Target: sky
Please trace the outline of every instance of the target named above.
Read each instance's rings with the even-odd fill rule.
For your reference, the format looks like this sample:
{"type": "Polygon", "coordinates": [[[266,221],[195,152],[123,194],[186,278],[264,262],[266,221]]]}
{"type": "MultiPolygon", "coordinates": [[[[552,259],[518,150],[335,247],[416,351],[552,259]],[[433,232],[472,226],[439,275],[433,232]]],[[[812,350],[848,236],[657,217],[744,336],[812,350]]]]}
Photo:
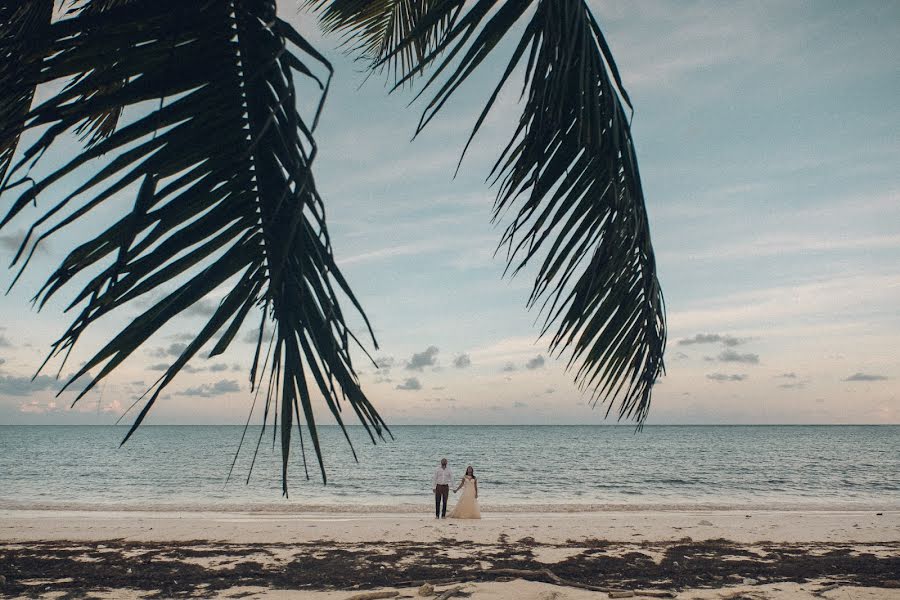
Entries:
{"type": "MultiPolygon", "coordinates": [[[[591,2],[635,107],[633,129],[670,330],[665,375],[654,390],[649,424],[900,423],[900,360],[895,346],[900,337],[900,120],[900,4],[876,2],[628,2],[591,2]]],[[[315,168],[337,260],[375,327],[378,369],[357,358],[363,388],[389,424],[573,424],[615,422],[577,390],[563,360],[549,355],[534,314],[525,309],[533,271],[504,279],[502,257],[492,257],[503,228],[489,223],[494,191],[483,181],[518,116],[517,93],[504,94],[454,178],[460,151],[511,50],[507,42],[460,91],[450,106],[417,138],[411,141],[423,105],[408,90],[389,94],[384,82],[341,54],[338,39],[320,35],[314,18],[282,0],[278,10],[334,62],[336,77],[316,136],[320,152],[315,168]]],[[[221,293],[176,320],[102,385],[73,407],[51,367],[31,382],[49,347],[68,324],[59,302],[35,313],[28,300],[65,253],[91,226],[56,236],[39,251],[34,266],[0,303],[0,424],[114,423],[182,348],[187,335],[201,327],[221,293]]],[[[153,409],[146,423],[240,423],[246,419],[252,398],[248,383],[255,318],[224,357],[194,360],[153,409]]],[[[0,233],[0,260],[8,262],[34,211],[0,233]]],[[[84,345],[62,372],[63,376],[113,334],[115,322],[85,336],[84,345]]],[[[70,139],[58,152],[60,161],[75,147],[70,139]]],[[[5,289],[15,271],[0,274],[5,289]]]]}

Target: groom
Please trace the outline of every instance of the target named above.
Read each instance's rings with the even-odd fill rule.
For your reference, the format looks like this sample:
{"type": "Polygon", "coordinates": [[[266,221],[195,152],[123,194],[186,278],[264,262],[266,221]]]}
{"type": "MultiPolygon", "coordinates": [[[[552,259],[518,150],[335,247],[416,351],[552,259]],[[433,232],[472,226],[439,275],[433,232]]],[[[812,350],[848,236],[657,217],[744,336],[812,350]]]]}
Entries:
{"type": "Polygon", "coordinates": [[[446,458],[441,458],[440,465],[436,470],[433,477],[433,490],[435,497],[435,518],[446,518],[446,513],[449,491],[449,487],[452,480],[452,474],[446,458]]]}

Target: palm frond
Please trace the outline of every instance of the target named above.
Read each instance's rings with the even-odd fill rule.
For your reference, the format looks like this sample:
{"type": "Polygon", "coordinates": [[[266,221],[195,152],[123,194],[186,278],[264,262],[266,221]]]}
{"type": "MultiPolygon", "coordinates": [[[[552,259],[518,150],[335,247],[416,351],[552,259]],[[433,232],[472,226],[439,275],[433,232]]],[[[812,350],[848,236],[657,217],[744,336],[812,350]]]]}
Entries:
{"type": "Polygon", "coordinates": [[[375,65],[386,67],[396,80],[416,69],[439,44],[446,33],[453,25],[463,6],[463,0],[305,0],[304,5],[318,11],[321,25],[326,32],[344,35],[344,43],[348,50],[375,65]]]}
{"type": "Polygon", "coordinates": [[[210,319],[145,396],[144,403],[125,439],[132,435],[166,387],[196,354],[211,344],[210,357],[225,352],[253,309],[274,322],[274,334],[267,346],[260,335],[251,372],[251,386],[266,386],[264,422],[279,418],[285,494],[293,423],[305,421],[324,480],[325,472],[312,404],[320,395],[343,429],[342,402],[348,402],[374,441],[383,435],[386,426],[361,389],[351,361],[351,345],[359,343],[346,325],[339,297],[346,299],[366,318],[334,261],[324,211],[311,171],[317,148],[312,136],[330,78],[331,66],[298,32],[276,16],[274,0],[231,2],[129,2],[55,22],[50,27],[43,65],[34,83],[77,78],[55,96],[28,112],[25,126],[43,131],[13,166],[5,193],[14,190],[32,161],[39,160],[60,136],[99,114],[121,107],[137,115],[131,122],[121,123],[84,151],[16,195],[0,229],[31,203],[44,198],[47,190],[91,161],[106,161],[35,221],[14,260],[25,270],[31,256],[23,253],[32,238],[36,245],[65,228],[70,230],[94,211],[114,211],[122,196],[137,187],[133,205],[103,231],[74,247],[34,297],[39,308],[79,277],[89,279],[68,307],[78,314],[47,357],[67,356],[87,328],[138,299],[157,298],[77,370],[67,385],[90,372],[96,373],[77,401],[180,313],[216,290],[227,290],[210,319]],[[297,80],[318,85],[319,107],[311,120],[299,115],[297,80]],[[270,357],[260,369],[262,354],[270,357]]]}
{"type": "MultiPolygon", "coordinates": [[[[85,144],[89,147],[110,136],[115,130],[123,110],[123,106],[113,106],[100,111],[85,118],[74,130],[85,144]]],[[[137,1],[135,0],[82,0],[78,2],[74,2],[69,12],[88,16],[101,13],[137,1]]],[[[103,86],[101,92],[110,97],[117,87],[122,87],[126,82],[122,80],[113,80],[103,86]]],[[[74,85],[89,73],[83,73],[74,77],[69,85],[74,85]]],[[[118,54],[119,48],[111,51],[118,54]]],[[[91,70],[96,69],[96,65],[92,65],[91,70]]],[[[78,100],[87,100],[85,96],[78,100]]],[[[115,62],[111,65],[115,68],[115,62]]]]}
{"type": "MultiPolygon", "coordinates": [[[[591,393],[593,402],[608,403],[607,415],[617,403],[619,418],[633,418],[641,424],[648,414],[653,384],[664,370],[665,313],[629,121],[621,102],[631,105],[606,40],[584,0],[509,0],[495,8],[496,0],[476,0],[425,59],[422,66],[438,63],[422,90],[437,89],[424,109],[418,132],[432,120],[459,87],[515,28],[527,19],[524,30],[497,85],[476,122],[469,140],[470,144],[514,70],[524,64],[523,111],[514,134],[494,166],[490,178],[499,187],[494,208],[494,221],[513,214],[497,249],[506,247],[508,270],[515,274],[534,261],[538,263],[537,276],[528,301],[529,308],[539,304],[544,320],[541,336],[555,328],[548,346],[557,356],[569,352],[568,368],[574,368],[577,385],[591,393]]],[[[408,38],[393,51],[400,54],[415,38],[408,38]]],[[[410,70],[397,86],[416,75],[410,70]]]]}
{"type": "Polygon", "coordinates": [[[43,56],[37,49],[40,45],[42,31],[50,24],[54,0],[35,0],[30,2],[0,1],[0,90],[4,90],[0,96],[0,185],[4,181],[7,170],[13,158],[21,133],[24,119],[32,103],[36,86],[31,82],[33,72],[38,69],[43,56]]]}

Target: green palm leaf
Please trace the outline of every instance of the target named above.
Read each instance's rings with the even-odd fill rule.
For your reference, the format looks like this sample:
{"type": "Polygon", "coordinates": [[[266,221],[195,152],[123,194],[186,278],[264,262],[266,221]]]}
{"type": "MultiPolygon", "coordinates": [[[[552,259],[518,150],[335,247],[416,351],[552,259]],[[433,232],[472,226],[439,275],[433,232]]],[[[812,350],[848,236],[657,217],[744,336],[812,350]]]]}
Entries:
{"type": "MultiPolygon", "coordinates": [[[[648,414],[653,384],[662,373],[666,334],[664,302],[658,280],[637,161],[623,101],[631,107],[606,40],[584,0],[510,0],[498,5],[497,0],[477,0],[470,5],[417,67],[408,69],[395,87],[403,85],[429,64],[437,65],[421,91],[436,89],[419,122],[418,132],[432,120],[459,87],[516,27],[525,27],[500,80],[474,125],[470,144],[515,68],[524,66],[523,111],[515,131],[490,174],[498,189],[493,220],[512,215],[498,248],[507,248],[508,269],[514,274],[535,261],[538,273],[527,306],[539,305],[545,320],[542,335],[555,328],[549,343],[550,351],[558,355],[569,352],[568,368],[574,368],[577,385],[591,393],[594,402],[607,402],[607,415],[616,403],[619,418],[633,418],[641,424],[648,414]]],[[[415,45],[422,29],[454,9],[449,2],[429,16],[381,61],[386,63],[415,45]]]]}
{"type": "Polygon", "coordinates": [[[310,169],[317,150],[312,135],[319,112],[307,121],[298,112],[297,79],[318,85],[320,111],[332,67],[300,34],[276,16],[274,0],[231,2],[117,2],[53,23],[45,37],[45,60],[30,85],[69,78],[69,86],[27,114],[25,126],[42,132],[12,167],[4,192],[16,194],[0,229],[54,185],[92,161],[89,176],[35,221],[15,260],[25,269],[32,254],[23,254],[31,240],[40,242],[98,210],[112,211],[118,195],[139,186],[132,205],[99,234],[85,240],[65,257],[34,298],[39,307],[78,279],[87,281],[68,308],[77,314],[48,357],[67,356],[87,327],[141,298],[154,300],[77,371],[68,384],[91,371],[94,377],[79,399],[172,319],[215,290],[228,290],[206,324],[145,396],[144,403],[125,439],[133,433],[164,389],[196,353],[211,345],[210,357],[225,351],[252,310],[275,323],[272,340],[258,339],[250,384],[265,387],[264,421],[279,420],[285,494],[293,423],[305,421],[324,480],[325,473],[312,405],[319,395],[343,429],[342,404],[348,402],[375,442],[386,426],[361,389],[351,361],[351,345],[359,343],[346,325],[338,296],[344,296],[366,318],[334,261],[322,204],[310,169]],[[124,108],[137,116],[129,122],[119,120],[91,140],[91,146],[23,191],[26,169],[66,132],[124,108]]]}

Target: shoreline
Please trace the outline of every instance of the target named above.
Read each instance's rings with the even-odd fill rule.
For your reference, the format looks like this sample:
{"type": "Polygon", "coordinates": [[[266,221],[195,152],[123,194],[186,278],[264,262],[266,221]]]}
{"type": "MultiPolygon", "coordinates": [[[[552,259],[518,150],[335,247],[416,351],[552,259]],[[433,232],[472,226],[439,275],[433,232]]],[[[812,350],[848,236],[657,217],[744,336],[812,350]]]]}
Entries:
{"type": "MultiPolygon", "coordinates": [[[[348,514],[387,514],[410,515],[427,513],[432,505],[431,495],[419,502],[383,503],[324,503],[318,502],[296,503],[292,501],[260,503],[217,502],[213,503],[181,502],[157,503],[109,503],[80,501],[72,502],[37,502],[0,499],[0,511],[91,512],[134,512],[163,513],[170,512],[215,513],[250,512],[265,514],[292,514],[301,515],[311,513],[348,514]]],[[[688,512],[699,511],[722,512],[738,511],[757,512],[900,512],[900,501],[828,501],[811,502],[795,501],[715,502],[668,502],[646,503],[631,502],[587,503],[570,502],[512,503],[481,503],[481,513],[500,514],[595,514],[613,512],[643,513],[648,512],[688,512]]]]}

